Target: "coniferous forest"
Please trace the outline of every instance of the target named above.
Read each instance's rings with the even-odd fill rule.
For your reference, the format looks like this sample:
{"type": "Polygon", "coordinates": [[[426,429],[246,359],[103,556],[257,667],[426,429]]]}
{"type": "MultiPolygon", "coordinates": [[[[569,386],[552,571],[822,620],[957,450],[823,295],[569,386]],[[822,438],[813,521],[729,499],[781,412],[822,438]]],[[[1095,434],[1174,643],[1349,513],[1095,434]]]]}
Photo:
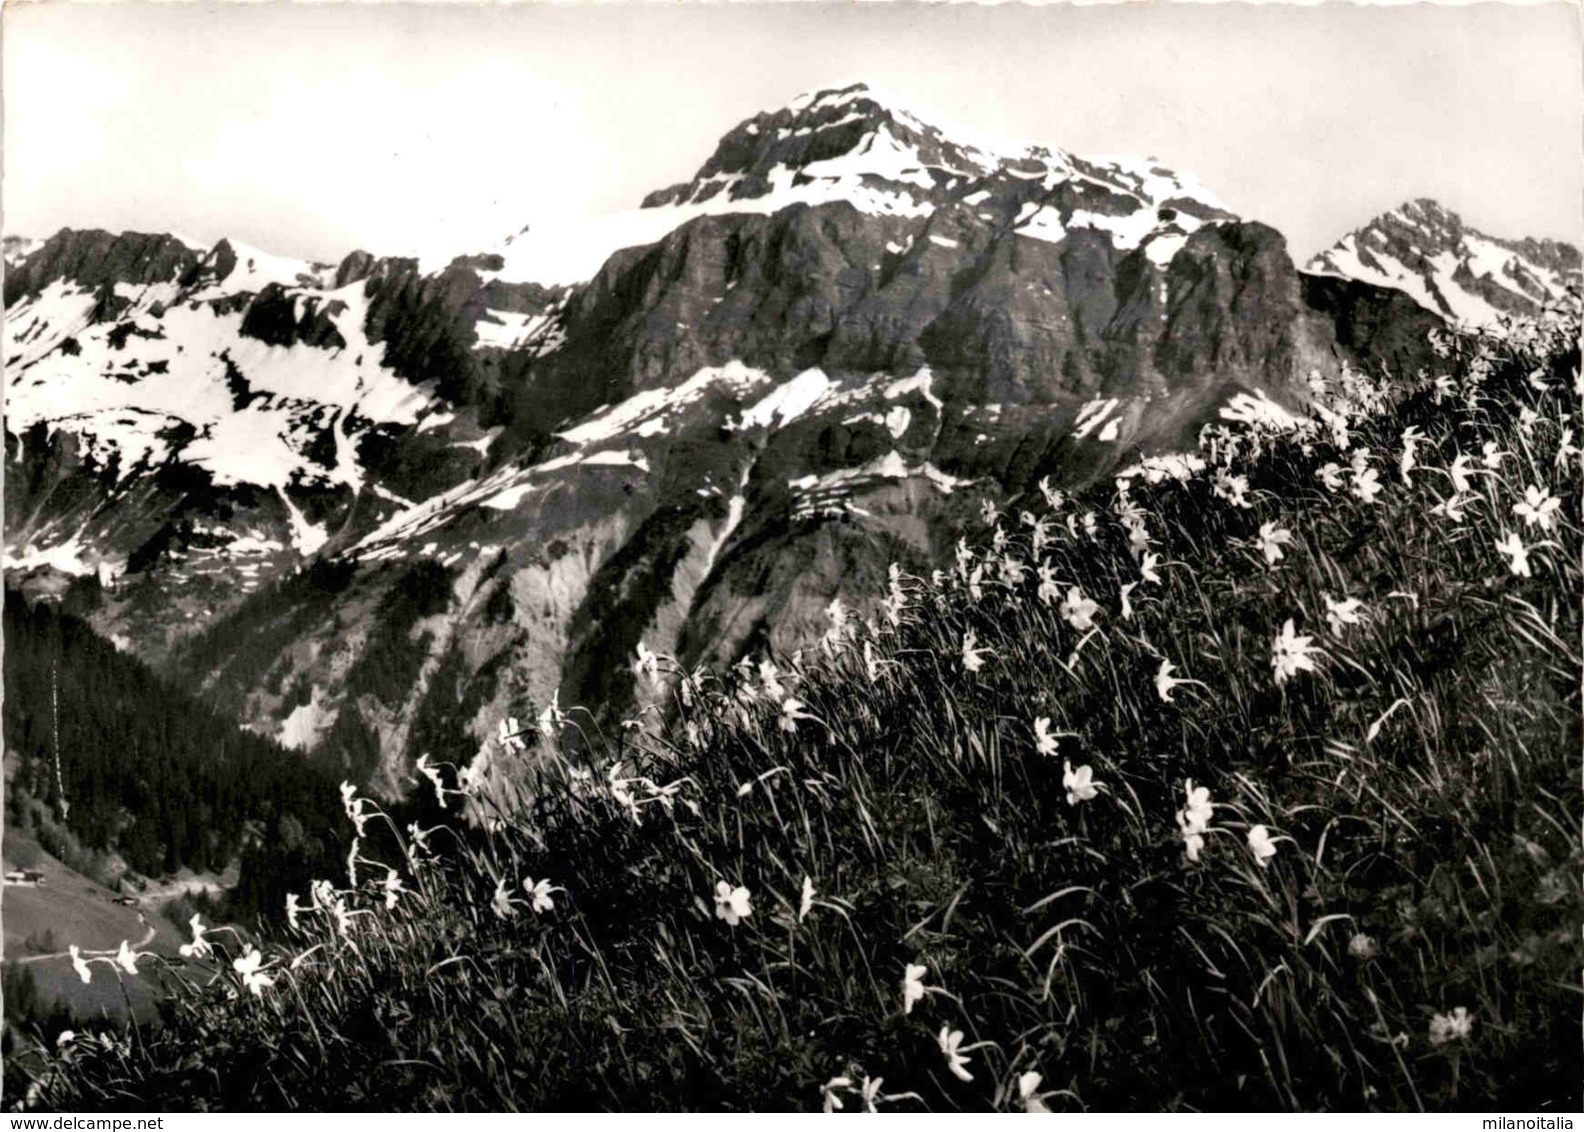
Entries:
{"type": "Polygon", "coordinates": [[[120,651],[71,613],[6,592],[4,611],[4,723],[8,749],[18,760],[7,794],[8,820],[18,826],[58,825],[85,849],[109,859],[118,855],[132,872],[152,875],[185,868],[220,871],[240,856],[244,877],[232,894],[232,914],[250,919],[283,884],[314,862],[340,851],[323,840],[338,807],[335,785],[328,774],[271,741],[247,731],[166,682],[136,658],[120,651]]]}

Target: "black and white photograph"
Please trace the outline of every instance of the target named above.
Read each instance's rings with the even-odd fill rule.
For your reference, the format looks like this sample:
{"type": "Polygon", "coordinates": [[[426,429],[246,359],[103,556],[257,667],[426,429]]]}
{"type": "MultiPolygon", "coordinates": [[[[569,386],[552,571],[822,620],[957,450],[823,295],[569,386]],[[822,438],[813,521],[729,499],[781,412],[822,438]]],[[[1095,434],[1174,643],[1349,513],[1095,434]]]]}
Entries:
{"type": "Polygon", "coordinates": [[[472,1113],[1483,1113],[1483,1128],[1569,1130],[1584,1104],[1584,491],[1584,51],[1578,3],[44,3],[3,9],[4,535],[2,1110],[18,1129],[31,1114],[472,1113]]]}

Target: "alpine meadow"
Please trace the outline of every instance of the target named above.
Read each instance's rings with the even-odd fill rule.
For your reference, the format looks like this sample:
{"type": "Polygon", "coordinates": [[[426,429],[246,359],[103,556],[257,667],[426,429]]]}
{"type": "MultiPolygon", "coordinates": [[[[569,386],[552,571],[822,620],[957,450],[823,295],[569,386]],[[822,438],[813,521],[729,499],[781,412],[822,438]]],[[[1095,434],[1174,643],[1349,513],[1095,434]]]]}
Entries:
{"type": "Polygon", "coordinates": [[[1577,1112],[1584,782],[1584,438],[1580,250],[1558,239],[1496,235],[1412,186],[1313,253],[1155,157],[1095,156],[977,133],[869,82],[839,82],[739,120],[691,176],[612,214],[546,217],[481,250],[300,260],[234,237],[75,227],[6,237],[4,1105],[11,1112],[1577,1112]]]}

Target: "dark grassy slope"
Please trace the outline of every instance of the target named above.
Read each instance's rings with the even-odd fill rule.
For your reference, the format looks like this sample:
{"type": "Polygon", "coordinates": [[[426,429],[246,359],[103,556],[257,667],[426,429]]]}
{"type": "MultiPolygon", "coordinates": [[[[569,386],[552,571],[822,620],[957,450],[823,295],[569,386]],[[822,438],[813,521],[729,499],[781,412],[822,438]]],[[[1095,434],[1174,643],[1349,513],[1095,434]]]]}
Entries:
{"type": "Polygon", "coordinates": [[[409,859],[376,819],[361,850],[392,864],[407,888],[387,911],[379,868],[361,864],[355,893],[334,877],[322,895],[366,915],[312,912],[268,950],[275,984],[226,1002],[231,972],[125,1055],[81,1043],[61,1061],[8,1064],[15,1091],[28,1064],[39,1074],[38,1103],[62,1107],[711,1108],[863,1107],[866,1080],[883,1108],[1571,1109],[1577,1106],[1579,704],[1581,593],[1575,323],[1455,356],[1406,395],[1357,379],[1330,393],[1349,425],[1216,440],[1212,468],[1189,483],[1098,488],[1054,508],[1037,496],[1010,501],[999,528],[974,531],[961,568],[934,581],[898,576],[889,616],[878,604],[781,671],[681,681],[675,720],[660,733],[621,732],[591,771],[548,772],[532,809],[462,842],[438,831],[409,859]],[[1286,622],[1319,650],[1280,681],[1272,652],[1286,622]],[[1150,581],[1117,519],[1133,506],[1150,540],[1150,581]],[[1358,599],[1359,623],[1328,626],[1328,602],[1358,599]],[[1434,512],[1467,469],[1460,519],[1434,512]],[[907,965],[922,966],[923,998],[904,1009],[907,965]],[[1527,550],[1527,575],[1496,544],[1511,532],[1527,550]],[[1006,564],[1047,562],[1055,590],[1006,564]],[[1531,525],[1519,509],[1532,485],[1546,518],[1531,525]],[[1161,693],[1161,662],[1195,682],[1161,693]],[[531,908],[528,883],[549,878],[548,908],[531,908]],[[1060,736],[1048,755],[1036,743],[1038,719],[1060,736]],[[1099,603],[1088,630],[1079,597],[1099,603]]]}

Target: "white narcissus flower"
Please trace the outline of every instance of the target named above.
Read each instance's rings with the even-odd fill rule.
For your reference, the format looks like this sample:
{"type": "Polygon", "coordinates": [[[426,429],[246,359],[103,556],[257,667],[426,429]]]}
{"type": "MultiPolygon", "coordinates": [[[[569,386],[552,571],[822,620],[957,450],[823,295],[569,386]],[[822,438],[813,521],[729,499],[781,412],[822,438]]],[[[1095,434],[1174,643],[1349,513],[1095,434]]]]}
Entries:
{"type": "Polygon", "coordinates": [[[751,894],[745,886],[732,886],[727,882],[721,881],[716,884],[715,893],[716,913],[717,917],[726,921],[729,926],[736,927],[742,920],[751,916],[751,894]]]}
{"type": "Polygon", "coordinates": [[[365,826],[370,817],[364,811],[365,799],[356,796],[356,788],[350,782],[344,781],[340,784],[340,792],[346,816],[354,823],[357,838],[364,837],[365,826]]]}
{"type": "Polygon", "coordinates": [[[1343,626],[1362,624],[1363,603],[1359,599],[1351,598],[1335,601],[1327,595],[1323,595],[1327,622],[1333,636],[1341,637],[1343,626]]]}
{"type": "Polygon", "coordinates": [[[1042,1075],[1034,1071],[1028,1071],[1021,1074],[1018,1079],[1018,1093],[1027,1113],[1046,1113],[1051,1111],[1037,1092],[1042,1081],[1042,1075]]]}
{"type": "Polygon", "coordinates": [[[1284,555],[1282,547],[1291,543],[1293,539],[1292,531],[1277,526],[1274,522],[1267,522],[1261,525],[1255,544],[1264,556],[1268,565],[1275,565],[1284,555]]]}
{"type": "Polygon", "coordinates": [[[123,940],[114,959],[115,964],[128,974],[136,976],[138,974],[137,963],[138,956],[131,948],[128,940],[123,940]]]}
{"type": "Polygon", "coordinates": [[[765,658],[759,664],[758,669],[760,681],[766,695],[770,698],[776,700],[783,699],[786,695],[786,691],[780,680],[780,671],[771,659],[765,658]]]}
{"type": "Polygon", "coordinates": [[[1247,834],[1247,842],[1250,849],[1253,853],[1257,864],[1263,869],[1268,867],[1269,860],[1276,854],[1277,849],[1266,826],[1261,824],[1251,827],[1247,834]]]}
{"type": "Polygon", "coordinates": [[[1554,463],[1557,468],[1562,468],[1569,463],[1577,460],[1584,452],[1574,442],[1574,430],[1570,427],[1562,428],[1554,463]]]}
{"type": "Polygon", "coordinates": [[[983,667],[985,655],[991,651],[987,648],[982,648],[978,646],[976,634],[970,630],[965,633],[962,645],[961,659],[964,669],[970,673],[976,673],[983,667]]]}
{"type": "Polygon", "coordinates": [[[1494,441],[1489,441],[1484,444],[1482,451],[1482,463],[1486,469],[1495,469],[1499,467],[1501,462],[1509,453],[1500,449],[1494,441]]]}
{"type": "Polygon", "coordinates": [[[1382,491],[1378,473],[1375,469],[1366,467],[1353,473],[1351,493],[1363,502],[1373,503],[1382,491]]]}
{"type": "Polygon", "coordinates": [[[844,1105],[840,1094],[840,1090],[850,1090],[853,1085],[852,1078],[845,1076],[837,1076],[828,1080],[821,1088],[823,1113],[831,1113],[843,1109],[844,1105]]]}
{"type": "Polygon", "coordinates": [[[1461,496],[1455,494],[1431,507],[1431,513],[1442,516],[1455,524],[1460,524],[1466,516],[1466,508],[1476,500],[1474,496],[1461,496]]]}
{"type": "Polygon", "coordinates": [[[529,895],[533,912],[537,915],[554,910],[554,904],[551,894],[565,890],[559,886],[552,886],[547,878],[535,881],[530,877],[525,877],[522,883],[524,889],[529,895]]]}
{"type": "Polygon", "coordinates": [[[1214,813],[1208,788],[1194,786],[1191,778],[1185,784],[1186,806],[1177,812],[1176,818],[1189,860],[1196,863],[1205,842],[1204,834],[1214,813]]]}
{"type": "Polygon", "coordinates": [[[1043,563],[1038,566],[1037,571],[1040,582],[1036,595],[1043,604],[1050,605],[1060,597],[1059,583],[1056,579],[1054,572],[1048,563],[1043,563]]]}
{"type": "Polygon", "coordinates": [[[1039,481],[1038,486],[1048,506],[1053,510],[1058,510],[1064,505],[1065,499],[1064,493],[1052,487],[1048,475],[1039,481]]]}
{"type": "Polygon", "coordinates": [[[1405,483],[1411,484],[1410,472],[1417,466],[1416,453],[1417,445],[1422,442],[1424,438],[1422,432],[1415,426],[1409,426],[1402,434],[1401,439],[1403,446],[1403,451],[1399,462],[1400,474],[1405,483]]]}
{"type": "Polygon", "coordinates": [[[1069,590],[1060,609],[1060,613],[1073,629],[1082,632],[1093,627],[1095,615],[1100,611],[1098,604],[1087,597],[1079,587],[1073,586],[1069,590]]]}
{"type": "Polygon", "coordinates": [[[992,526],[998,521],[1000,513],[997,504],[989,499],[982,499],[980,505],[980,515],[985,526],[992,526]]]}
{"type": "Polygon", "coordinates": [[[1043,517],[1034,522],[1030,538],[1031,553],[1037,558],[1051,542],[1049,523],[1043,517]]]}
{"type": "Polygon", "coordinates": [[[299,901],[298,896],[294,893],[289,893],[286,898],[286,911],[289,927],[295,931],[300,927],[299,918],[304,910],[299,901]]]}
{"type": "Polygon", "coordinates": [[[1300,671],[1314,671],[1316,667],[1313,657],[1318,650],[1312,645],[1313,637],[1296,634],[1293,619],[1288,618],[1273,643],[1272,662],[1277,684],[1282,685],[1300,671]]]}
{"type": "Polygon", "coordinates": [[[319,879],[311,882],[310,891],[314,909],[328,908],[335,898],[333,885],[328,880],[319,879]]]}
{"type": "Polygon", "coordinates": [[[902,986],[904,1014],[910,1014],[914,1006],[926,996],[928,988],[925,987],[923,980],[928,970],[924,964],[906,964],[902,986]]]}
{"type": "Polygon", "coordinates": [[[1324,487],[1329,491],[1335,492],[1341,490],[1345,484],[1341,466],[1334,462],[1330,462],[1317,469],[1317,475],[1324,487]]]}
{"type": "Polygon", "coordinates": [[[1513,506],[1514,513],[1525,520],[1525,527],[1537,525],[1544,531],[1548,532],[1555,528],[1556,512],[1561,508],[1561,499],[1550,495],[1548,491],[1534,485],[1527,485],[1524,500],[1513,506]]]}
{"type": "Polygon", "coordinates": [[[870,684],[874,684],[879,681],[885,666],[888,662],[883,662],[876,656],[871,641],[864,640],[862,653],[867,679],[870,684]]]}
{"type": "Polygon", "coordinates": [[[966,1082],[973,1081],[973,1075],[967,1071],[968,1058],[958,1050],[965,1035],[959,1030],[951,1030],[949,1025],[943,1025],[938,1037],[939,1048],[947,1060],[949,1070],[959,1079],[966,1082]]]}
{"type": "Polygon", "coordinates": [[[79,945],[73,944],[68,947],[73,968],[83,983],[87,984],[91,982],[91,971],[89,965],[81,956],[79,945]]]}
{"type": "Polygon", "coordinates": [[[517,913],[508,883],[503,876],[497,883],[491,902],[491,909],[498,918],[505,919],[510,919],[515,917],[517,913]]]}
{"type": "Polygon", "coordinates": [[[779,726],[781,730],[790,733],[795,733],[797,729],[797,720],[815,718],[803,711],[804,703],[796,698],[789,697],[782,702],[779,717],[779,726]]]}
{"type": "Polygon", "coordinates": [[[1524,577],[1532,577],[1527,549],[1518,535],[1510,531],[1504,530],[1502,539],[1496,543],[1496,549],[1509,558],[1509,567],[1512,574],[1524,577]]]}
{"type": "Polygon", "coordinates": [[[1134,610],[1130,601],[1130,594],[1141,582],[1130,582],[1121,585],[1119,593],[1120,601],[1120,615],[1125,620],[1132,620],[1134,610]]]}
{"type": "Polygon", "coordinates": [[[244,956],[233,960],[233,968],[241,977],[246,988],[256,997],[262,996],[263,990],[274,984],[274,977],[260,970],[262,963],[262,956],[258,948],[252,946],[244,956]]]}
{"type": "Polygon", "coordinates": [[[983,594],[984,565],[982,563],[975,566],[968,576],[968,588],[971,599],[976,603],[982,600],[983,594]]]}
{"type": "Polygon", "coordinates": [[[1472,482],[1470,478],[1469,464],[1470,458],[1467,454],[1459,453],[1448,468],[1448,474],[1456,494],[1465,494],[1472,491],[1472,482]]]}
{"type": "Polygon", "coordinates": [[[1429,1029],[1429,1034],[1432,1044],[1438,1046],[1445,1045],[1454,1041],[1466,1040],[1471,1036],[1473,1017],[1465,1006],[1458,1006],[1449,1014],[1436,1013],[1432,1018],[1429,1029]]]}
{"type": "Polygon", "coordinates": [[[1038,753],[1045,756],[1052,756],[1056,754],[1058,749],[1058,737],[1049,732],[1050,721],[1049,717],[1037,717],[1034,722],[1033,729],[1038,753]]]}
{"type": "Polygon", "coordinates": [[[956,570],[959,576],[966,578],[969,565],[973,562],[974,552],[968,545],[965,538],[959,538],[955,551],[956,570]]]}
{"type": "Polygon", "coordinates": [[[1203,682],[1191,679],[1177,678],[1172,675],[1175,666],[1170,662],[1163,659],[1155,679],[1158,694],[1161,700],[1168,703],[1173,702],[1172,695],[1175,689],[1180,686],[1193,685],[1204,686],[1203,682]]]}
{"type": "Polygon", "coordinates": [[[1148,552],[1143,557],[1140,563],[1141,581],[1158,584],[1162,581],[1156,569],[1160,562],[1160,555],[1153,552],[1148,552]]]}
{"type": "Polygon", "coordinates": [[[205,958],[212,952],[212,947],[204,938],[207,928],[202,924],[200,915],[195,913],[191,918],[189,922],[193,937],[191,943],[183,944],[178,949],[180,954],[185,958],[205,958]]]}
{"type": "Polygon", "coordinates": [[[1089,765],[1083,765],[1074,770],[1069,761],[1064,761],[1063,785],[1066,791],[1066,804],[1073,805],[1080,801],[1092,800],[1097,796],[1099,784],[1093,781],[1093,768],[1089,765]]]}
{"type": "MultiPolygon", "coordinates": [[[[555,689],[552,694],[551,702],[539,713],[537,724],[539,732],[546,738],[555,739],[566,721],[566,717],[559,707],[559,689],[555,689]]],[[[520,745],[516,749],[523,750],[526,746],[520,745]]]]}
{"type": "Polygon", "coordinates": [[[393,869],[387,867],[387,876],[379,883],[384,896],[386,911],[392,910],[397,906],[399,894],[407,892],[398,873],[393,869]]]}
{"type": "Polygon", "coordinates": [[[815,888],[811,878],[805,875],[802,885],[798,915],[799,922],[804,921],[812,910],[815,894],[815,888]]]}

